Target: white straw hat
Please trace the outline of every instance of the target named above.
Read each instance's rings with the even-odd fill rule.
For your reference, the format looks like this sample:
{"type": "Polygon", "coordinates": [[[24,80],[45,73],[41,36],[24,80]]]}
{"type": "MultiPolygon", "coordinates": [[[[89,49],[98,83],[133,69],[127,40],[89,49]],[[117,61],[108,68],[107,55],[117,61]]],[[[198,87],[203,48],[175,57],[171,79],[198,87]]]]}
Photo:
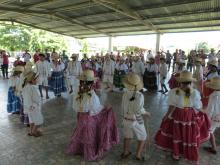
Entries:
{"type": "Polygon", "coordinates": [[[184,70],[186,71],[182,71],[179,76],[180,77],[176,77],[176,80],[179,82],[189,82],[196,81],[196,79],[194,79],[192,73],[188,71],[184,70]]]}
{"type": "Polygon", "coordinates": [[[25,76],[25,78],[28,82],[32,80],[37,78],[38,77],[37,73],[36,73],[32,71],[28,72],[25,76]]]}
{"type": "Polygon", "coordinates": [[[22,72],[24,71],[24,67],[22,66],[16,66],[13,70],[13,71],[22,72]]]}
{"type": "Polygon", "coordinates": [[[129,74],[124,77],[123,82],[123,83],[128,90],[134,91],[138,91],[142,89],[143,87],[143,83],[140,78],[137,74],[131,73],[133,74],[129,74]]]}
{"type": "Polygon", "coordinates": [[[83,74],[77,78],[80,80],[85,81],[94,81],[98,78],[95,78],[94,73],[93,71],[88,69],[88,70],[83,71],[83,74]]]}
{"type": "Polygon", "coordinates": [[[220,77],[215,77],[211,79],[210,78],[210,82],[207,82],[205,85],[209,88],[216,90],[220,90],[220,77]]]}

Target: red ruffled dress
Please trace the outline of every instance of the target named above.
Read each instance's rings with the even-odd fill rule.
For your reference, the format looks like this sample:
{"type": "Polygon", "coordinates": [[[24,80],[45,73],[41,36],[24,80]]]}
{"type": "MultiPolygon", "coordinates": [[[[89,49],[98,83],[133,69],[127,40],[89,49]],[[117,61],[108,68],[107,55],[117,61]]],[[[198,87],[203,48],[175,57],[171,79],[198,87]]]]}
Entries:
{"type": "Polygon", "coordinates": [[[210,126],[210,122],[207,115],[200,111],[195,109],[201,109],[202,107],[201,99],[200,94],[197,90],[193,89],[191,91],[191,95],[189,98],[185,97],[185,93],[179,88],[174,88],[169,93],[169,100],[168,98],[169,105],[174,107],[174,111],[170,114],[168,118],[162,121],[160,128],[155,137],[155,143],[158,148],[163,150],[172,152],[173,158],[178,159],[182,157],[187,160],[191,163],[197,165],[199,164],[199,158],[198,151],[200,144],[208,140],[210,134],[209,130],[210,126]]]}
{"type": "Polygon", "coordinates": [[[98,96],[96,95],[94,91],[91,91],[91,96],[85,94],[82,100],[83,104],[74,103],[74,110],[76,107],[78,111],[77,114],[77,122],[76,127],[73,132],[70,142],[67,149],[67,154],[74,155],[81,155],[84,159],[89,161],[98,160],[102,158],[107,151],[111,149],[113,145],[119,144],[119,133],[118,129],[116,125],[116,119],[113,110],[110,108],[105,108],[102,106],[100,104],[98,96]]]}

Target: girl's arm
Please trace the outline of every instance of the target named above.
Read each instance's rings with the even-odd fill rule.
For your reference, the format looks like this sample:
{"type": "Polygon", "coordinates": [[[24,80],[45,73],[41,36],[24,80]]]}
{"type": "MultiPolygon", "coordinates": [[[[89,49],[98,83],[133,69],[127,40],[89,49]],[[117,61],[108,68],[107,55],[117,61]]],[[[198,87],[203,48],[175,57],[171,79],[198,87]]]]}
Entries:
{"type": "Polygon", "coordinates": [[[172,114],[175,109],[175,107],[173,106],[169,106],[168,110],[166,114],[163,119],[163,121],[167,119],[170,114],[172,114]]]}

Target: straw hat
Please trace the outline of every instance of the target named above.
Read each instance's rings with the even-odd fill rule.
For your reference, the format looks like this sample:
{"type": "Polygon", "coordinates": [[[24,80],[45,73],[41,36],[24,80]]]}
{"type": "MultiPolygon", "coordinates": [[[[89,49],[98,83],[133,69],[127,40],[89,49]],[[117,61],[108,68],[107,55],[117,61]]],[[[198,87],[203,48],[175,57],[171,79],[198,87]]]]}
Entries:
{"type": "Polygon", "coordinates": [[[213,61],[208,62],[208,65],[212,65],[213,66],[218,67],[218,62],[215,60],[211,60],[213,61]]]}
{"type": "Polygon", "coordinates": [[[220,77],[215,77],[211,79],[211,81],[206,83],[205,85],[209,88],[216,90],[220,90],[220,77]]]}
{"type": "Polygon", "coordinates": [[[128,90],[134,91],[138,91],[142,89],[143,87],[143,83],[140,78],[137,74],[131,73],[133,74],[130,74],[126,75],[124,79],[123,78],[123,83],[128,90]]]}
{"type": "Polygon", "coordinates": [[[79,55],[75,53],[73,53],[70,58],[75,58],[76,56],[76,59],[79,55]]]}
{"type": "Polygon", "coordinates": [[[38,77],[37,73],[36,73],[32,71],[28,72],[25,76],[25,78],[28,82],[34,80],[32,79],[36,79],[38,77]]]}
{"type": "Polygon", "coordinates": [[[189,82],[196,81],[196,79],[194,79],[192,73],[188,71],[184,70],[186,71],[182,71],[179,76],[180,77],[176,77],[176,80],[179,82],[189,82]]]}
{"type": "Polygon", "coordinates": [[[83,71],[83,74],[77,78],[80,80],[85,81],[94,81],[98,78],[95,78],[94,73],[93,71],[88,69],[88,70],[83,71]]]}
{"type": "Polygon", "coordinates": [[[23,72],[24,71],[24,67],[22,66],[16,66],[13,70],[17,72],[23,72]]]}

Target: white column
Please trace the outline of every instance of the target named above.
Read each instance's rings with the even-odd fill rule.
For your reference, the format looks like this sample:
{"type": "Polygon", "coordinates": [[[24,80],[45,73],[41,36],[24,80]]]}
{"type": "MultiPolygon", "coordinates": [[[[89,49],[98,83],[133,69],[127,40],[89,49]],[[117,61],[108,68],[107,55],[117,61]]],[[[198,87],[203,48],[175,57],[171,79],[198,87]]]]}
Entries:
{"type": "Polygon", "coordinates": [[[113,51],[112,38],[112,36],[109,36],[108,41],[108,51],[109,53],[113,51]]]}
{"type": "Polygon", "coordinates": [[[159,51],[160,47],[160,33],[157,33],[156,36],[156,52],[159,51]]]}

